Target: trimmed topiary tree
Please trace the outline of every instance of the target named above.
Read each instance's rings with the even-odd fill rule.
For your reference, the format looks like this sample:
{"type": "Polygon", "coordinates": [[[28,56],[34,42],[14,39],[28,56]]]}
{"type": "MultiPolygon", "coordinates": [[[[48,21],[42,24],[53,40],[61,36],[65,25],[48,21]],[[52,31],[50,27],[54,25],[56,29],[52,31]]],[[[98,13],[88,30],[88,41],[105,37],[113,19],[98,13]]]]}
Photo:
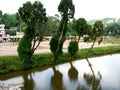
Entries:
{"type": "Polygon", "coordinates": [[[70,53],[71,58],[75,56],[79,49],[78,44],[78,42],[76,41],[71,41],[69,44],[68,49],[69,55],[70,53]]]}
{"type": "Polygon", "coordinates": [[[29,64],[30,65],[32,64],[31,59],[32,55],[33,55],[35,50],[36,50],[40,43],[43,39],[44,32],[44,28],[43,28],[47,20],[45,9],[43,7],[42,3],[38,1],[33,2],[35,3],[28,2],[24,4],[23,3],[23,7],[20,7],[18,11],[19,11],[19,14],[22,21],[23,22],[26,24],[26,27],[24,31],[24,36],[21,40],[18,47],[18,54],[23,63],[25,69],[29,68],[29,64]]]}
{"type": "Polygon", "coordinates": [[[59,29],[56,35],[52,37],[52,38],[50,42],[50,49],[54,56],[54,60],[55,60],[60,56],[61,56],[63,52],[62,49],[64,43],[66,39],[67,25],[67,21],[68,23],[69,18],[73,18],[74,16],[75,9],[73,4],[72,0],[61,0],[59,6],[58,5],[58,10],[61,14],[62,19],[61,20],[59,27],[59,29]]]}
{"type": "Polygon", "coordinates": [[[32,46],[30,41],[29,41],[27,36],[25,34],[24,36],[21,40],[18,47],[18,54],[20,58],[21,62],[22,60],[23,66],[25,69],[26,69],[30,67],[32,63],[31,58],[33,54],[33,50],[32,52],[31,47],[32,46]]]}

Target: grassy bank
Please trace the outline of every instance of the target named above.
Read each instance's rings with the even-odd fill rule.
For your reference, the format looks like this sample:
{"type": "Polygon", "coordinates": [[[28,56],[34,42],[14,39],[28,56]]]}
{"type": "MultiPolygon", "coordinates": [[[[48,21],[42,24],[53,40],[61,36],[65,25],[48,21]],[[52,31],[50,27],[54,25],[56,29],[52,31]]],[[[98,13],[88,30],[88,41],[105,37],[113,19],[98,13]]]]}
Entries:
{"type": "MultiPolygon", "coordinates": [[[[0,74],[2,74],[14,71],[23,70],[22,63],[19,59],[19,57],[17,56],[0,56],[0,74]]],[[[32,59],[33,62],[31,68],[37,67],[48,66],[52,65],[53,63],[52,58],[53,60],[53,58],[52,54],[41,54],[39,55],[34,55],[32,59]]],[[[98,47],[94,48],[90,54],[89,53],[89,57],[101,56],[104,55],[116,53],[120,53],[120,46],[109,46],[107,47],[98,47]]],[[[56,64],[65,63],[65,62],[69,62],[69,61],[71,58],[69,54],[68,53],[64,53],[62,57],[59,58],[56,62],[56,64]]],[[[85,58],[87,53],[89,49],[82,49],[82,51],[81,49],[75,57],[73,57],[73,60],[81,59],[85,58]]]]}

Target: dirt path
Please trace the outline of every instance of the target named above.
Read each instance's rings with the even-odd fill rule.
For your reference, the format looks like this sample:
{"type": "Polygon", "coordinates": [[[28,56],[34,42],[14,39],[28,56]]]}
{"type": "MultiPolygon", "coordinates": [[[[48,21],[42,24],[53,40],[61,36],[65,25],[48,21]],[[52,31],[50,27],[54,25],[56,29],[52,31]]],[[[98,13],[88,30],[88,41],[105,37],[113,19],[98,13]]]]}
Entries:
{"type": "MultiPolygon", "coordinates": [[[[4,56],[8,55],[6,56],[11,55],[17,55],[17,51],[18,43],[14,43],[14,44],[10,42],[5,42],[7,43],[0,43],[0,56],[4,56]]],[[[35,54],[44,53],[51,53],[49,43],[49,41],[43,41],[43,43],[42,41],[40,45],[35,52],[35,54]]],[[[86,44],[88,43],[80,42],[79,43],[79,47],[80,49],[85,48],[89,48],[90,47],[92,43],[86,44]]],[[[95,47],[96,47],[111,46],[116,45],[118,44],[114,44],[106,43],[107,44],[101,43],[99,46],[96,42],[95,47]]],[[[64,52],[67,52],[67,48],[70,41],[67,40],[64,44],[63,49],[64,52]]]]}

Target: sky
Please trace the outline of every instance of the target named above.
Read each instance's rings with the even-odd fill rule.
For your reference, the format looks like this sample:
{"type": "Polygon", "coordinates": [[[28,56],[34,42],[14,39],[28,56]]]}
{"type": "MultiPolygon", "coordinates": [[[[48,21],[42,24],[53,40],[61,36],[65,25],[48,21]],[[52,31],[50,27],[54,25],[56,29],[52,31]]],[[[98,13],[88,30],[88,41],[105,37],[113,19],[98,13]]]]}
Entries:
{"type": "MultiPolygon", "coordinates": [[[[96,19],[100,19],[108,17],[116,18],[120,18],[120,0],[73,0],[73,4],[75,5],[75,16],[73,17],[77,18],[81,18],[82,17],[86,19],[87,20],[96,19]]],[[[12,14],[16,13],[18,11],[19,7],[22,7],[23,3],[28,2],[26,1],[30,1],[33,2],[37,0],[0,0],[0,11],[1,9],[3,13],[7,13],[12,14]]],[[[57,9],[57,8],[59,4],[60,0],[39,0],[43,5],[46,10],[48,16],[54,16],[55,14],[59,14],[58,10],[57,9]]]]}

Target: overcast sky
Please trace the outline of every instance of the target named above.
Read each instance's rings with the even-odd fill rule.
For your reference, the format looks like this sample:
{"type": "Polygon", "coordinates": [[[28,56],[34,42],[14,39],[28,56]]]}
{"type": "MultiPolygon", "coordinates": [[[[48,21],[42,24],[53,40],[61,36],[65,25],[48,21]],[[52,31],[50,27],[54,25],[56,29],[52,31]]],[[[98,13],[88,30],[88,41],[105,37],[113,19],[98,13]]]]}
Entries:
{"type": "MultiPolygon", "coordinates": [[[[75,6],[75,18],[78,18],[83,17],[88,20],[93,19],[99,19],[103,18],[108,17],[120,18],[120,0],[73,0],[73,2],[75,6]]],[[[20,6],[22,6],[24,2],[25,3],[26,1],[30,1],[33,2],[37,0],[0,0],[0,10],[4,11],[3,12],[3,13],[7,13],[12,14],[17,12],[20,6]]],[[[38,0],[41,1],[44,6],[44,8],[46,8],[47,15],[52,16],[56,15],[54,14],[58,14],[57,10],[58,12],[57,8],[59,4],[60,0],[38,0]]]]}

